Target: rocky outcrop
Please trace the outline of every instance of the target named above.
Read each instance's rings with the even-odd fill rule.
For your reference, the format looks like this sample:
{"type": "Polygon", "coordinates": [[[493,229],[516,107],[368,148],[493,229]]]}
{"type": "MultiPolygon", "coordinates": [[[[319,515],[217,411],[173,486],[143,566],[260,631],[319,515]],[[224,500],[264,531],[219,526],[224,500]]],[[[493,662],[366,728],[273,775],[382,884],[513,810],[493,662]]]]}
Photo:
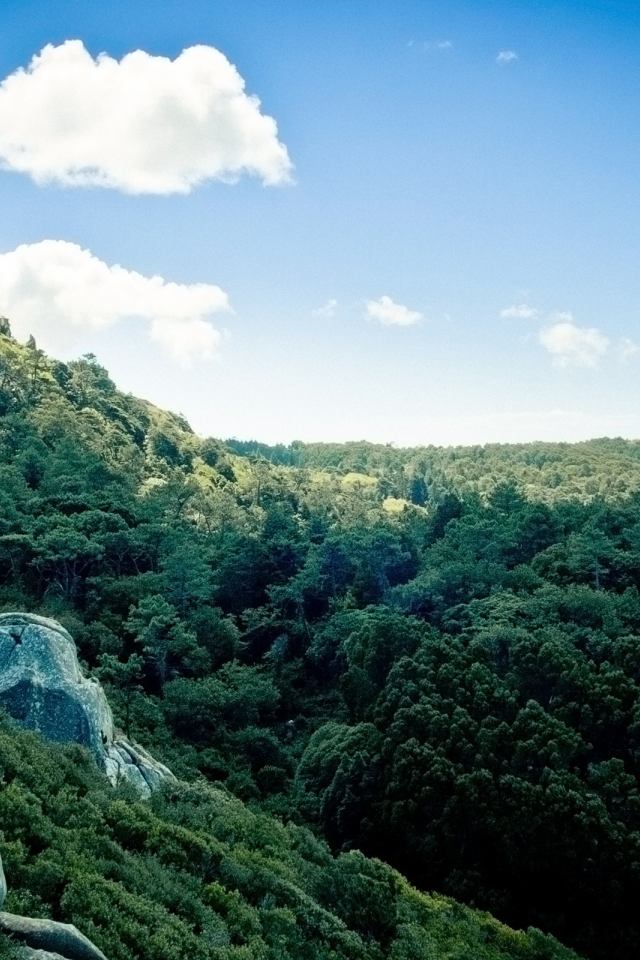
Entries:
{"type": "Polygon", "coordinates": [[[124,737],[118,737],[106,746],[104,756],[103,767],[109,779],[114,785],[123,778],[129,781],[138,789],[142,796],[149,796],[152,791],[159,789],[164,779],[176,780],[169,768],[153,758],[144,748],[137,744],[133,744],[124,737]]]}
{"type": "Polygon", "coordinates": [[[0,911],[0,929],[6,933],[11,934],[14,939],[24,944],[33,951],[40,951],[59,956],[66,960],[106,960],[105,955],[72,924],[66,924],[46,919],[27,918],[0,911]]]}
{"type": "MultiPolygon", "coordinates": [[[[20,960],[106,960],[105,955],[72,924],[66,924],[47,919],[28,918],[0,911],[0,931],[10,935],[13,941],[20,945],[20,960]]],[[[0,873],[2,880],[0,907],[4,904],[7,888],[2,862],[0,857],[0,873]]]]}
{"type": "Polygon", "coordinates": [[[155,760],[142,748],[115,734],[112,713],[103,690],[98,682],[85,678],[79,665],[75,643],[67,631],[57,621],[25,613],[5,613],[0,616],[0,705],[17,721],[51,741],[80,743],[91,751],[113,785],[124,779],[133,784],[142,796],[147,796],[166,779],[174,779],[168,768],[155,760]]]}

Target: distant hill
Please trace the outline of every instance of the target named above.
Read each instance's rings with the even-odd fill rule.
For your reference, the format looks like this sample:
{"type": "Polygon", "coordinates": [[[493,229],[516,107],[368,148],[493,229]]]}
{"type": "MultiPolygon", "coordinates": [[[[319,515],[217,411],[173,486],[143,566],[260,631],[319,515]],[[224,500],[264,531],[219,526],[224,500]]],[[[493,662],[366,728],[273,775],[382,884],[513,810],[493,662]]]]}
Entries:
{"type": "Polygon", "coordinates": [[[337,474],[357,473],[376,478],[386,495],[421,502],[451,493],[461,497],[476,493],[485,499],[503,482],[513,482],[527,498],[547,503],[572,498],[588,503],[600,498],[614,502],[622,501],[640,492],[640,442],[606,438],[577,443],[490,444],[479,446],[397,448],[392,445],[380,445],[362,441],[342,444],[294,442],[290,445],[271,446],[254,441],[226,440],[229,449],[243,457],[260,457],[274,464],[337,474]]]}

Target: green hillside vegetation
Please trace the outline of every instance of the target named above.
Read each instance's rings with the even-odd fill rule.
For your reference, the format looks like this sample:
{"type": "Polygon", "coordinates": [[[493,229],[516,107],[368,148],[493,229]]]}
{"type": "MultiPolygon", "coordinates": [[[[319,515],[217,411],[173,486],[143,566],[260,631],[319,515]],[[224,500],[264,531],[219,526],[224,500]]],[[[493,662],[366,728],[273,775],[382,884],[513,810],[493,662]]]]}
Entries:
{"type": "Polygon", "coordinates": [[[41,790],[19,758],[44,747],[4,729],[14,773],[5,773],[0,796],[7,868],[16,901],[13,906],[72,920],[115,957],[191,957],[187,930],[246,909],[248,940],[202,941],[201,950],[246,950],[237,957],[375,956],[402,957],[564,956],[539,934],[516,935],[461,906],[429,896],[432,890],[491,913],[514,928],[538,927],[592,960],[637,958],[640,948],[640,513],[638,445],[616,440],[585,444],[405,451],[365,444],[268,447],[198,438],[183,420],[118,391],[93,356],[66,365],[0,336],[0,609],[25,609],[57,618],[71,631],[87,669],[103,681],[121,727],[193,786],[146,804],[115,796],[74,750],[33,766],[49,769],[41,790]],[[118,943],[105,940],[105,913],[110,902],[132,903],[144,948],[112,922],[118,943]],[[186,919],[171,948],[150,946],[164,910],[186,919]],[[234,847],[232,873],[189,836],[200,831],[234,847]],[[326,931],[343,930],[345,941],[310,932],[307,911],[327,910],[326,931]],[[256,860],[238,837],[255,829],[272,838],[256,860]],[[348,903],[349,871],[368,879],[348,903]],[[96,881],[73,885],[73,864],[96,881]],[[10,786],[24,815],[9,817],[10,786]],[[29,834],[38,810],[51,826],[29,834]],[[292,885],[280,900],[275,874],[292,885]],[[291,911],[270,921],[258,911],[291,911]],[[385,861],[425,892],[421,897],[385,861]],[[96,892],[81,903],[81,885],[96,892]],[[225,888],[206,900],[211,883],[225,888]],[[10,853],[19,839],[27,852],[10,853]],[[88,837],[82,860],[79,836],[88,837]]]}
{"type": "Polygon", "coordinates": [[[249,810],[238,800],[207,783],[178,785],[144,803],[125,790],[113,791],[84,749],[52,747],[4,722],[0,726],[0,819],[3,837],[0,848],[11,886],[5,907],[10,911],[73,922],[113,960],[364,960],[416,960],[420,957],[472,958],[476,960],[577,960],[576,955],[538,932],[516,933],[490,917],[440,897],[421,895],[387,865],[352,851],[336,858],[310,831],[249,810]]]}

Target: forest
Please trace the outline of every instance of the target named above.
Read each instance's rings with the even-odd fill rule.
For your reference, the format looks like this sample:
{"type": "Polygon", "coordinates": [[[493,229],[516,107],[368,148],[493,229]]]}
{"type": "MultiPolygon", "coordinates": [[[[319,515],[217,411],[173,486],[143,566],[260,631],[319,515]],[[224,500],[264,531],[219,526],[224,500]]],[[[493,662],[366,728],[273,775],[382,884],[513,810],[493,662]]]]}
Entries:
{"type": "Polygon", "coordinates": [[[58,619],[73,635],[86,671],[103,682],[121,729],[173,769],[181,784],[145,804],[110,788],[80,749],[47,746],[5,720],[0,731],[0,851],[11,879],[8,909],[73,921],[115,960],[175,958],[451,958],[546,960],[636,958],[640,945],[640,444],[626,441],[403,450],[363,443],[277,446],[199,438],[183,418],[119,391],[92,354],[65,365],[11,338],[0,334],[0,610],[28,610],[58,619]]]}

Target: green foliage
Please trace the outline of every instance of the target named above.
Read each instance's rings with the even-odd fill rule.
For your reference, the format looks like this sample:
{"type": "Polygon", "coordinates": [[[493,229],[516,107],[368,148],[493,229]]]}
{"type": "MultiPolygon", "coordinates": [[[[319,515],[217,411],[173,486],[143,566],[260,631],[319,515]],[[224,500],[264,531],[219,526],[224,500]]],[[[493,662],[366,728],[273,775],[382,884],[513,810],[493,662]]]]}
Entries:
{"type": "MultiPolygon", "coordinates": [[[[470,909],[416,892],[388,866],[353,853],[336,858],[306,828],[286,827],[266,815],[253,813],[225,792],[206,784],[176,784],[150,802],[136,801],[124,788],[114,792],[82,748],[45,745],[36,735],[19,731],[8,721],[0,719],[0,849],[10,886],[6,909],[73,923],[114,960],[299,960],[376,960],[388,956],[404,960],[415,956],[414,943],[427,944],[435,956],[462,956],[460,948],[482,960],[568,960],[576,956],[536,932],[517,933],[470,909]]],[[[10,958],[11,945],[0,938],[0,956],[10,958]]]]}

